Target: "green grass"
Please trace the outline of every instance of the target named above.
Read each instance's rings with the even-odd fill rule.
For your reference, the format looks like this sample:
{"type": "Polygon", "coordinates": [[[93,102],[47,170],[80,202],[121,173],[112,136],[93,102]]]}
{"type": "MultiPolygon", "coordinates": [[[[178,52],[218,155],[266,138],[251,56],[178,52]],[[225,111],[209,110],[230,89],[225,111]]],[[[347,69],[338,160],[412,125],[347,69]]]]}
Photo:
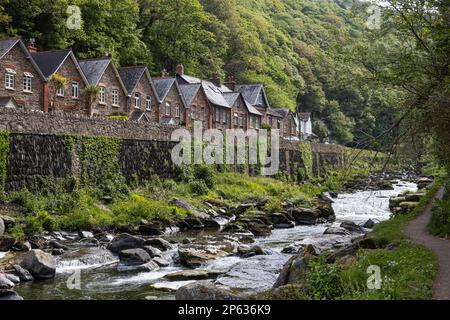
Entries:
{"type": "Polygon", "coordinates": [[[433,208],[432,216],[428,225],[428,229],[431,234],[438,236],[446,237],[450,236],[450,180],[446,184],[446,192],[443,200],[438,201],[434,209],[433,208]]]}

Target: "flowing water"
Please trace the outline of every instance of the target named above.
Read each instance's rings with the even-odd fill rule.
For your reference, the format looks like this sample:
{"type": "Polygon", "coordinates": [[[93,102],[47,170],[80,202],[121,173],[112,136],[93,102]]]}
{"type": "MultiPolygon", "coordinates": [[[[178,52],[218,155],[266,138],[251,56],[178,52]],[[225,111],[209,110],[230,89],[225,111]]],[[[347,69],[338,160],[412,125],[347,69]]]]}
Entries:
{"type": "MultiPolygon", "coordinates": [[[[336,248],[345,244],[352,240],[352,236],[325,235],[323,233],[327,227],[337,226],[344,220],[349,220],[358,223],[363,223],[369,219],[376,221],[381,221],[389,219],[390,213],[388,206],[390,196],[396,195],[407,190],[416,191],[416,185],[412,183],[399,182],[392,191],[370,191],[339,195],[333,205],[337,218],[336,222],[317,226],[299,226],[292,229],[284,229],[274,230],[272,236],[256,239],[256,244],[265,249],[269,254],[245,259],[235,256],[223,257],[209,262],[201,268],[223,272],[222,276],[217,279],[215,283],[246,291],[262,291],[271,287],[275,281],[282,267],[291,255],[282,253],[283,248],[290,246],[295,247],[310,243],[319,248],[336,248]]],[[[94,247],[80,247],[75,245],[58,260],[57,274],[54,279],[41,282],[22,284],[14,289],[26,299],[149,299],[173,299],[173,291],[181,286],[189,283],[189,281],[171,282],[164,279],[165,274],[185,269],[173,262],[170,266],[154,272],[132,273],[118,273],[115,268],[118,258],[105,249],[94,247]]],[[[169,262],[177,252],[175,247],[171,250],[164,253],[169,262]]]]}

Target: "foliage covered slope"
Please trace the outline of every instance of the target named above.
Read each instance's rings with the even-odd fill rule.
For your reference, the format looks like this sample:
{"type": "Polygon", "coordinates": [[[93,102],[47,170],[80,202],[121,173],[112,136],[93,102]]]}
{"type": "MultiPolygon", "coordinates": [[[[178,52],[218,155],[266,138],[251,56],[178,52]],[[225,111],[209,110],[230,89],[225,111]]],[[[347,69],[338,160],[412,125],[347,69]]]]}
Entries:
{"type": "Polygon", "coordinates": [[[166,0],[56,0],[52,1],[40,0],[0,0],[0,34],[10,36],[19,35],[25,38],[36,38],[40,50],[71,47],[83,58],[111,54],[120,65],[137,64],[148,64],[154,75],[158,75],[164,67],[173,73],[178,63],[183,63],[190,74],[208,78],[215,72],[224,78],[229,75],[235,75],[239,83],[265,83],[271,104],[275,107],[295,109],[298,104],[301,111],[313,111],[316,120],[315,131],[323,138],[329,136],[334,141],[345,143],[360,140],[369,135],[376,135],[391,123],[395,113],[392,106],[395,94],[381,87],[373,86],[358,81],[360,75],[366,72],[365,68],[355,64],[348,64],[343,50],[357,41],[365,34],[365,11],[358,2],[339,0],[166,0]],[[83,21],[81,30],[70,30],[66,27],[68,4],[77,4],[81,8],[83,21]]]}

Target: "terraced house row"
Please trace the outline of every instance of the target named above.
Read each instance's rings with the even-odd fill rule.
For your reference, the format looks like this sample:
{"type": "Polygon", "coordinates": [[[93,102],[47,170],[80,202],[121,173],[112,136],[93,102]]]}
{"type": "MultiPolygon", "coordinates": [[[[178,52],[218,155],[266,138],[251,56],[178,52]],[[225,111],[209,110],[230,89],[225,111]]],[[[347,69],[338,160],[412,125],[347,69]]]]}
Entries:
{"type": "Polygon", "coordinates": [[[214,76],[207,81],[185,74],[183,65],[177,66],[176,75],[172,77],[163,70],[161,77],[152,78],[146,66],[134,66],[118,68],[110,57],[85,60],[78,60],[71,50],[63,50],[39,52],[32,42],[27,45],[19,38],[0,40],[0,74],[4,76],[4,85],[0,86],[0,107],[9,107],[48,112],[69,112],[91,116],[109,117],[114,116],[125,116],[131,121],[143,121],[173,125],[179,125],[191,128],[195,121],[202,121],[205,128],[230,129],[234,128],[249,129],[259,129],[266,126],[273,128],[280,129],[283,137],[292,140],[305,139],[313,137],[310,113],[293,113],[288,109],[271,108],[264,86],[260,84],[237,85],[232,76],[223,84],[218,76],[214,76]]]}

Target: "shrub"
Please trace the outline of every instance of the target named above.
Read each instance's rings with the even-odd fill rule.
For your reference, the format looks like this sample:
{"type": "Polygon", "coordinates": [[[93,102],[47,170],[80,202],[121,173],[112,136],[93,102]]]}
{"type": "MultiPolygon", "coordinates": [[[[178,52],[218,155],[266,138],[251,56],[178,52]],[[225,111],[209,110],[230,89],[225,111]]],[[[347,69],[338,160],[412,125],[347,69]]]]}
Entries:
{"type": "Polygon", "coordinates": [[[58,224],[55,218],[50,215],[47,211],[40,211],[37,216],[37,217],[41,224],[44,230],[49,231],[49,232],[56,231],[58,228],[58,224]]]}
{"type": "Polygon", "coordinates": [[[113,225],[113,218],[111,212],[98,207],[88,207],[86,208],[77,208],[69,213],[61,217],[59,222],[62,229],[70,231],[86,230],[90,230],[96,228],[106,229],[113,225]]]}
{"type": "Polygon", "coordinates": [[[310,262],[307,274],[307,289],[311,298],[321,300],[326,299],[328,300],[335,299],[341,295],[343,290],[342,275],[342,270],[340,266],[336,264],[326,264],[326,256],[322,256],[318,259],[310,262]]]}
{"type": "Polygon", "coordinates": [[[38,211],[39,206],[37,202],[36,198],[28,189],[24,188],[19,191],[14,192],[10,194],[8,200],[10,203],[18,205],[24,208],[29,213],[38,211]]]}
{"type": "Polygon", "coordinates": [[[432,216],[429,223],[428,228],[430,232],[435,235],[442,236],[446,236],[450,235],[450,200],[444,200],[438,202],[433,210],[432,216]]]}
{"type": "Polygon", "coordinates": [[[211,166],[205,165],[198,165],[194,166],[194,179],[203,181],[208,188],[211,189],[214,187],[215,182],[214,175],[214,171],[211,166]]]}
{"type": "Polygon", "coordinates": [[[207,187],[206,183],[202,180],[191,181],[189,184],[189,185],[191,192],[197,195],[204,195],[208,194],[209,190],[208,185],[207,187]]]}
{"type": "Polygon", "coordinates": [[[33,215],[30,215],[25,218],[24,223],[24,229],[23,227],[24,233],[28,236],[33,236],[31,235],[41,234],[44,230],[42,223],[37,217],[33,215]]]}

